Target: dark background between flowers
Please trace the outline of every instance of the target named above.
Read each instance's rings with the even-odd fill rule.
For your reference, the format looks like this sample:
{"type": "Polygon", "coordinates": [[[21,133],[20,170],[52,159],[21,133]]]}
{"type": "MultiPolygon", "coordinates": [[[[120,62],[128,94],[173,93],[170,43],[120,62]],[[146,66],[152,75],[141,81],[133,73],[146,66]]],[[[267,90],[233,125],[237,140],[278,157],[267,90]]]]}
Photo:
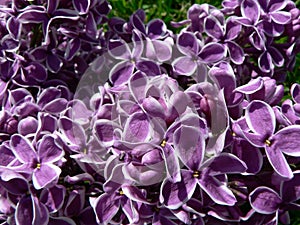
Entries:
{"type": "MultiPolygon", "coordinates": [[[[170,0],[163,0],[159,1],[147,0],[111,0],[110,2],[114,10],[110,11],[109,17],[114,17],[112,16],[121,17],[127,19],[138,9],[143,9],[146,14],[146,20],[149,21],[155,18],[160,18],[164,20],[168,28],[175,31],[177,29],[170,26],[170,21],[180,21],[185,19],[187,10],[192,4],[196,3],[201,4],[205,3],[213,5],[220,8],[222,0],[197,0],[192,1],[170,0]]],[[[300,83],[300,55],[297,56],[296,65],[294,71],[289,73],[285,82],[285,95],[283,99],[291,98],[289,88],[293,83],[300,83]]],[[[300,225],[300,216],[299,212],[291,212],[291,225],[300,225]]],[[[298,8],[300,8],[300,0],[294,0],[298,8]]]]}

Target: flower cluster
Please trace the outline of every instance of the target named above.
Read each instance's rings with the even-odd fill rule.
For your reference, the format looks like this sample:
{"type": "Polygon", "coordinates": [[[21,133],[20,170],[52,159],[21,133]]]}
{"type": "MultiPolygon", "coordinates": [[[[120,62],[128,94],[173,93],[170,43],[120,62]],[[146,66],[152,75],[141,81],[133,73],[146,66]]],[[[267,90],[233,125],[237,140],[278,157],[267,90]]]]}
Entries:
{"type": "Polygon", "coordinates": [[[171,24],[182,30],[177,34],[173,33],[161,19],[154,19],[146,23],[143,10],[136,11],[127,21],[120,18],[106,18],[111,6],[104,0],[45,1],[41,0],[29,1],[15,0],[0,2],[0,32],[1,36],[0,89],[0,224],[28,225],[123,224],[265,224],[290,224],[289,211],[300,209],[300,84],[293,84],[290,90],[291,98],[283,101],[284,89],[283,82],[289,71],[293,70],[300,43],[300,11],[291,0],[224,0],[221,10],[207,4],[195,4],[188,9],[186,20],[171,24]],[[105,22],[106,30],[101,28],[105,22]]]}

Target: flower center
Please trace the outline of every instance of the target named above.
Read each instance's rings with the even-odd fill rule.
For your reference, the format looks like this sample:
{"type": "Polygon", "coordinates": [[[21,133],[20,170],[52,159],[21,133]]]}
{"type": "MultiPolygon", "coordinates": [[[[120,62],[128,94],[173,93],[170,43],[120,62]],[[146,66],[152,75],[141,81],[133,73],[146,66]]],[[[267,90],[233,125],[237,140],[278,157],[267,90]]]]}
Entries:
{"type": "Polygon", "coordinates": [[[200,172],[198,171],[194,171],[192,176],[195,178],[199,178],[200,174],[200,172]]]}
{"type": "Polygon", "coordinates": [[[271,145],[271,141],[267,139],[265,142],[266,145],[269,146],[271,145]]]}
{"type": "Polygon", "coordinates": [[[40,169],[41,168],[41,164],[39,163],[37,163],[36,166],[37,169],[40,169]]]}
{"type": "Polygon", "coordinates": [[[124,195],[124,191],[123,193],[122,189],[119,190],[119,195],[124,195]]]}
{"type": "Polygon", "coordinates": [[[165,141],[167,140],[163,140],[160,145],[161,147],[165,147],[167,142],[165,141]]]}

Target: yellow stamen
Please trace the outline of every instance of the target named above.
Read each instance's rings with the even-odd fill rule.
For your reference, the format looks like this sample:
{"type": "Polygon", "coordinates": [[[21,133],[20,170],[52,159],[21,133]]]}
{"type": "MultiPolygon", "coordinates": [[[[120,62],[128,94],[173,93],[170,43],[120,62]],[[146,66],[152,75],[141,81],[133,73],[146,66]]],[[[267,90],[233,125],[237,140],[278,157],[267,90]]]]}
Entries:
{"type": "Polygon", "coordinates": [[[124,193],[121,189],[119,192],[119,195],[124,195],[124,193]]]}
{"type": "Polygon", "coordinates": [[[83,153],[86,154],[87,154],[87,148],[84,148],[83,153]]]}
{"type": "Polygon", "coordinates": [[[200,176],[200,172],[198,171],[194,171],[193,176],[194,178],[198,178],[200,176]]]}
{"type": "Polygon", "coordinates": [[[161,147],[165,147],[167,142],[165,141],[167,140],[163,140],[161,144],[160,143],[161,147]]]}
{"type": "Polygon", "coordinates": [[[266,145],[269,146],[271,145],[271,141],[267,139],[265,142],[266,145]]]}
{"type": "Polygon", "coordinates": [[[236,137],[236,133],[234,132],[232,132],[232,136],[235,137],[236,137]]]}
{"type": "Polygon", "coordinates": [[[39,163],[37,163],[36,168],[39,169],[41,168],[41,164],[39,163]]]}

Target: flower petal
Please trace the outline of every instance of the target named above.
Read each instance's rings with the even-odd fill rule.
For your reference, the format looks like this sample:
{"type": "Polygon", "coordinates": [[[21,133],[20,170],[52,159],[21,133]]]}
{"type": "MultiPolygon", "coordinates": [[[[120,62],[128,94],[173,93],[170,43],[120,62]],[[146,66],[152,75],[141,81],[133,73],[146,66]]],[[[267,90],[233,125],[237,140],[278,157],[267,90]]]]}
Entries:
{"type": "Polygon", "coordinates": [[[37,151],[40,161],[41,159],[43,163],[48,162],[46,163],[51,163],[56,162],[62,158],[64,154],[64,152],[62,149],[62,147],[59,147],[55,142],[55,138],[49,135],[45,135],[42,139],[38,146],[38,151],[37,151]]]}
{"type": "Polygon", "coordinates": [[[239,65],[241,65],[243,62],[245,58],[244,52],[242,48],[236,43],[231,41],[226,42],[230,56],[231,61],[236,64],[239,65]]]}
{"type": "Polygon", "coordinates": [[[186,126],[181,126],[175,131],[174,136],[174,144],[175,150],[178,156],[181,160],[187,167],[193,171],[197,171],[200,167],[203,159],[204,157],[205,144],[205,140],[203,136],[199,130],[194,127],[186,126]]]}
{"type": "Polygon", "coordinates": [[[51,164],[50,164],[44,163],[46,164],[41,164],[40,168],[36,168],[33,172],[32,177],[33,186],[38,190],[43,188],[52,183],[57,181],[61,172],[61,170],[58,166],[51,164]]]}
{"type": "Polygon", "coordinates": [[[18,134],[14,134],[11,138],[10,142],[11,148],[12,151],[18,160],[22,163],[30,163],[35,159],[37,158],[37,154],[32,145],[27,138],[23,137],[23,136],[18,134]]]}
{"type": "Polygon", "coordinates": [[[191,57],[185,56],[183,56],[178,58],[173,61],[172,65],[174,68],[174,69],[178,74],[190,76],[191,75],[195,72],[197,67],[197,63],[190,58],[191,57]]]}
{"type": "Polygon", "coordinates": [[[279,205],[280,205],[282,201],[279,195],[273,190],[267,187],[259,187],[250,193],[249,198],[250,203],[254,210],[259,213],[264,214],[271,214],[275,212],[279,209],[279,205]]]}
{"type": "Polygon", "coordinates": [[[280,176],[291,179],[293,177],[293,173],[286,159],[280,149],[276,148],[275,149],[276,145],[274,146],[271,144],[270,148],[269,146],[265,146],[266,154],[270,163],[274,169],[280,176]]]}
{"type": "Polygon", "coordinates": [[[221,153],[221,154],[212,158],[211,158],[203,164],[202,168],[209,167],[211,171],[212,170],[209,175],[226,174],[237,173],[241,173],[246,172],[247,168],[246,164],[237,157],[235,155],[228,153],[221,153]]]}
{"type": "Polygon", "coordinates": [[[126,122],[124,129],[124,140],[133,143],[138,142],[142,142],[146,141],[150,138],[151,132],[151,128],[149,119],[147,115],[143,113],[137,112],[130,116],[126,122]]]}
{"type": "Polygon", "coordinates": [[[182,176],[181,182],[173,183],[167,179],[163,182],[160,195],[160,201],[165,204],[166,207],[170,209],[177,209],[191,198],[195,190],[197,183],[197,179],[193,178],[192,173],[192,172],[186,170],[182,170],[181,178],[182,176]]]}
{"type": "Polygon", "coordinates": [[[272,108],[266,103],[262,101],[256,100],[255,100],[250,103],[246,109],[245,115],[246,121],[250,129],[256,133],[268,138],[273,134],[275,130],[276,120],[274,112],[272,108]]]}
{"type": "Polygon", "coordinates": [[[210,15],[211,16],[206,17],[206,18],[204,22],[204,27],[207,34],[212,37],[218,40],[219,40],[223,37],[224,33],[223,28],[220,23],[215,17],[210,15]]]}
{"type": "Polygon", "coordinates": [[[249,18],[252,22],[253,25],[256,24],[260,16],[260,8],[258,2],[253,0],[244,0],[241,5],[241,13],[244,18],[249,18]]]}
{"type": "Polygon", "coordinates": [[[119,209],[120,205],[119,199],[118,199],[116,195],[110,195],[105,193],[98,197],[93,208],[99,221],[100,224],[108,222],[112,219],[119,209]]]}
{"type": "Polygon", "coordinates": [[[201,50],[199,54],[199,56],[204,63],[214,63],[221,60],[225,55],[225,48],[222,44],[216,43],[208,43],[210,44],[206,44],[201,50]]]}
{"type": "Polygon", "coordinates": [[[293,125],[284,128],[278,131],[271,139],[271,144],[272,148],[275,148],[283,152],[288,155],[296,157],[300,157],[300,138],[299,140],[300,134],[300,125],[293,125]]]}
{"type": "Polygon", "coordinates": [[[184,54],[185,55],[190,56],[197,55],[200,47],[197,39],[194,33],[184,31],[179,34],[177,41],[177,46],[180,52],[184,54]]]}
{"type": "Polygon", "coordinates": [[[234,205],[237,201],[231,190],[215,178],[204,172],[203,173],[198,181],[199,185],[200,185],[201,189],[205,191],[215,203],[222,205],[234,205]]]}
{"type": "Polygon", "coordinates": [[[130,62],[126,61],[121,61],[121,62],[115,65],[111,70],[109,74],[109,80],[116,86],[121,85],[128,82],[129,79],[133,73],[134,69],[134,65],[130,62]]]}

